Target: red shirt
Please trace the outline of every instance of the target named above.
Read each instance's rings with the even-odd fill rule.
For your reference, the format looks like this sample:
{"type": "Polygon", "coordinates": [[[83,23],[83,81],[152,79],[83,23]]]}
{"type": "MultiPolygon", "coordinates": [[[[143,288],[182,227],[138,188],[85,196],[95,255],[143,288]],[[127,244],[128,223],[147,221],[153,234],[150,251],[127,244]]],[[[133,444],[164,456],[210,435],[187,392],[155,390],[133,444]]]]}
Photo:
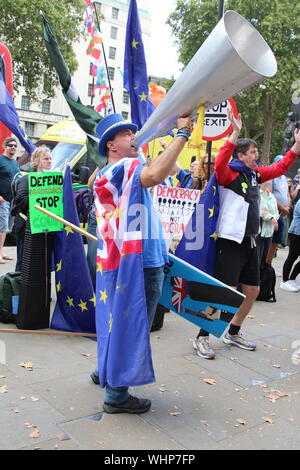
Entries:
{"type": "MultiPolygon", "coordinates": [[[[231,169],[228,164],[236,146],[237,145],[230,142],[228,140],[220,150],[215,163],[215,168],[216,176],[217,180],[220,185],[225,186],[229,184],[236,178],[239,173],[231,169]]],[[[253,169],[259,173],[263,182],[273,179],[286,173],[289,168],[292,164],[297,156],[298,155],[291,150],[289,150],[283,158],[278,162],[270,166],[258,166],[253,169]]]]}

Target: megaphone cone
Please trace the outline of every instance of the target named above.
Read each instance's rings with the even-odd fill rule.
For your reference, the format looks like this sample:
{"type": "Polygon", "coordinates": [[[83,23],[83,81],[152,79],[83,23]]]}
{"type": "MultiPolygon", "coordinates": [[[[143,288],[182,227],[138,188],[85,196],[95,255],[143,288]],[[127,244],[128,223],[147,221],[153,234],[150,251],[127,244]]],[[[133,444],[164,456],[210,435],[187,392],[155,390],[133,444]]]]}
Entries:
{"type": "Polygon", "coordinates": [[[148,142],[174,128],[178,117],[188,115],[196,115],[197,110],[201,105],[206,108],[210,108],[267,78],[275,75],[277,68],[276,60],[269,46],[257,30],[246,20],[236,12],[228,10],[199,49],[170,90],[136,136],[135,145],[140,146],[148,142]]]}

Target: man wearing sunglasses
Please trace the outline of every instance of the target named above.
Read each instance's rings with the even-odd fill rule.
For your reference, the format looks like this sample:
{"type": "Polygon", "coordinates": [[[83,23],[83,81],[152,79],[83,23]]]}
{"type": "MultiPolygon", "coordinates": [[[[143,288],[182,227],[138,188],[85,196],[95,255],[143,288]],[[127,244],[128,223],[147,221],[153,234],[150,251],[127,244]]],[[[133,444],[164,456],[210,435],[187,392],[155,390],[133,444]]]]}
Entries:
{"type": "Polygon", "coordinates": [[[0,264],[4,264],[6,260],[11,260],[12,258],[4,255],[3,250],[6,234],[11,231],[13,224],[13,218],[10,213],[10,208],[12,197],[11,183],[14,177],[20,170],[18,163],[14,160],[17,148],[17,140],[13,137],[7,137],[3,143],[3,152],[0,156],[0,264]]]}

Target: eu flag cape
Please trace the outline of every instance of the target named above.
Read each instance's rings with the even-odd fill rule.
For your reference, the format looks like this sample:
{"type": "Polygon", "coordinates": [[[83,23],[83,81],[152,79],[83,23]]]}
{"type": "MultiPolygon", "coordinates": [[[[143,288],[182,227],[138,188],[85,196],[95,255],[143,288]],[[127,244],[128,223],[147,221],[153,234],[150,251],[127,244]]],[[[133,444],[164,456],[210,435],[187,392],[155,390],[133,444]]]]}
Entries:
{"type": "MultiPolygon", "coordinates": [[[[95,320],[95,307],[96,301],[91,280],[81,235],[65,226],[64,231],[56,233],[54,250],[55,270],[55,280],[57,296],[57,301],[51,323],[51,328],[59,330],[86,333],[96,333],[95,320]]],[[[70,170],[68,166],[64,176],[63,191],[64,218],[75,225],[79,226],[79,221],[73,194],[70,170]]]]}
{"type": "Polygon", "coordinates": [[[145,294],[143,268],[142,236],[141,225],[135,224],[136,210],[141,209],[142,189],[140,179],[140,174],[143,167],[138,159],[126,158],[110,166],[102,176],[97,177],[94,185],[98,235],[100,239],[97,254],[96,321],[98,348],[98,358],[99,378],[102,388],[107,384],[114,387],[143,385],[155,381],[151,352],[149,327],[145,294]]]}

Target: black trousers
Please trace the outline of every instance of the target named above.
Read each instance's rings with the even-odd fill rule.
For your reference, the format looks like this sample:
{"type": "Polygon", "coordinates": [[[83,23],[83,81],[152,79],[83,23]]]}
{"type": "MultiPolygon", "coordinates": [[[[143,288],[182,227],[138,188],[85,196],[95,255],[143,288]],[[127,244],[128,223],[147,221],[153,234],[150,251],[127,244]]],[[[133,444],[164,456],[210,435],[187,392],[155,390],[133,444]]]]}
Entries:
{"type": "Polygon", "coordinates": [[[290,233],[288,237],[289,237],[289,251],[288,256],[283,266],[283,275],[282,279],[284,283],[290,279],[295,280],[297,276],[300,272],[300,261],[296,264],[294,268],[292,267],[300,254],[300,235],[297,235],[290,233]]]}

